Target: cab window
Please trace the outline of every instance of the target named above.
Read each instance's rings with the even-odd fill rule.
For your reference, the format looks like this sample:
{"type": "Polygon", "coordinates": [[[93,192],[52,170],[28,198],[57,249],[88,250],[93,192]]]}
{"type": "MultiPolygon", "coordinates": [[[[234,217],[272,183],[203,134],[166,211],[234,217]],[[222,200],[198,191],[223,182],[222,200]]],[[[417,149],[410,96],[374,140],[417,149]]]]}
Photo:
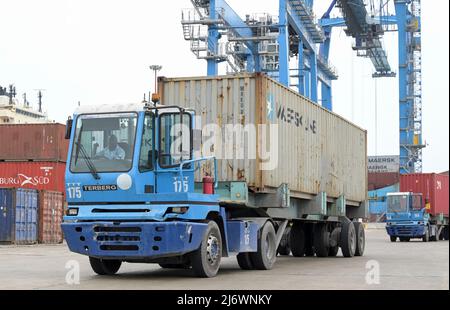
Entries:
{"type": "Polygon", "coordinates": [[[159,159],[159,163],[161,167],[165,168],[178,166],[183,161],[190,160],[192,156],[191,121],[191,115],[188,113],[165,113],[160,116],[160,124],[159,159]]]}
{"type": "Polygon", "coordinates": [[[139,171],[143,172],[150,171],[154,169],[154,157],[155,159],[154,152],[154,114],[147,114],[144,119],[144,124],[141,145],[139,161],[139,171]]]}

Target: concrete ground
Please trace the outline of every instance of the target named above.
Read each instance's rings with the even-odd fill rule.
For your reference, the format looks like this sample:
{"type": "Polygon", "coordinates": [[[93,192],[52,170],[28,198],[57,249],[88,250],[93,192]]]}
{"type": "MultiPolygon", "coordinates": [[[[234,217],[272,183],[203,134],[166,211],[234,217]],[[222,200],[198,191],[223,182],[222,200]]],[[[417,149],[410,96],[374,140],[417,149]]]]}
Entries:
{"type": "Polygon", "coordinates": [[[391,243],[383,229],[370,229],[366,232],[367,244],[365,256],[348,259],[340,256],[333,258],[307,258],[279,257],[273,271],[244,271],[240,270],[234,257],[224,259],[219,275],[212,279],[203,279],[193,278],[190,270],[163,270],[157,265],[135,264],[124,264],[116,277],[102,277],[94,274],[86,257],[71,253],[65,245],[46,246],[42,245],[32,246],[0,246],[0,289],[156,289],[168,290],[173,289],[185,290],[190,289],[222,289],[226,290],[255,289],[265,290],[274,289],[299,289],[328,290],[339,289],[350,290],[373,289],[410,289],[417,290],[430,289],[449,290],[449,243],[444,241],[427,243],[416,241],[408,243],[391,243]],[[66,269],[66,264],[73,266],[74,261],[79,262],[79,284],[70,285],[66,283],[66,276],[70,280],[76,279],[70,271],[75,269],[66,269]]]}

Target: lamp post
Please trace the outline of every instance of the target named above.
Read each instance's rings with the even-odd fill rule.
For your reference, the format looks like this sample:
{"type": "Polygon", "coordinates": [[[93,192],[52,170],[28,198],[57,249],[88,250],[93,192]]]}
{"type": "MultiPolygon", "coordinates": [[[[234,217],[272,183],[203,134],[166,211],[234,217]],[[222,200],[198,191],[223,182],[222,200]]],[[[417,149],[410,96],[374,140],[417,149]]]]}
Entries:
{"type": "Polygon", "coordinates": [[[156,104],[160,99],[158,95],[157,88],[157,77],[158,73],[162,68],[162,66],[158,65],[152,65],[149,67],[153,72],[154,70],[155,80],[155,85],[154,92],[152,96],[152,101],[156,104]]]}

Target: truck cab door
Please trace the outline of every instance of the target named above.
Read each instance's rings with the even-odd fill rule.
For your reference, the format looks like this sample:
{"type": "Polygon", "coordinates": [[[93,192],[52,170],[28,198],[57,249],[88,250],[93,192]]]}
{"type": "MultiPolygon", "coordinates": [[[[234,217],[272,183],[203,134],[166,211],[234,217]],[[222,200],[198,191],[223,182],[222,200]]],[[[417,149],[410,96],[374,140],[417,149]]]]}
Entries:
{"type": "Polygon", "coordinates": [[[158,149],[158,168],[156,176],[157,193],[185,193],[194,191],[194,172],[191,165],[186,165],[183,170],[183,176],[179,174],[180,164],[184,161],[191,160],[193,151],[192,144],[192,115],[186,112],[182,113],[176,112],[174,113],[161,113],[158,119],[158,130],[159,134],[158,149]]]}
{"type": "Polygon", "coordinates": [[[140,194],[151,194],[155,193],[156,188],[155,171],[156,165],[155,136],[156,138],[155,127],[156,121],[153,113],[146,113],[144,119],[140,144],[139,157],[138,167],[139,171],[139,183],[140,185],[138,190],[140,194]]]}

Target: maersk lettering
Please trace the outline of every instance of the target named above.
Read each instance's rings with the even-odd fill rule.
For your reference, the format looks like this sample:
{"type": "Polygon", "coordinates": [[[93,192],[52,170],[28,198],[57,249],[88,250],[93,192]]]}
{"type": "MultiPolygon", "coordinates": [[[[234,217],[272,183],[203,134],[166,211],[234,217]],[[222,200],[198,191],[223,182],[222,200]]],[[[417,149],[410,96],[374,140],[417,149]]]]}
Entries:
{"type": "Polygon", "coordinates": [[[88,191],[86,192],[93,191],[117,191],[117,185],[86,185],[88,186],[83,186],[83,191],[88,191]]]}
{"type": "Polygon", "coordinates": [[[303,127],[306,131],[310,131],[314,134],[318,133],[317,132],[317,122],[314,120],[309,121],[305,121],[305,118],[298,112],[290,108],[285,108],[284,106],[280,106],[278,109],[277,114],[277,118],[282,121],[288,124],[292,124],[298,128],[302,128],[303,127]]]}

